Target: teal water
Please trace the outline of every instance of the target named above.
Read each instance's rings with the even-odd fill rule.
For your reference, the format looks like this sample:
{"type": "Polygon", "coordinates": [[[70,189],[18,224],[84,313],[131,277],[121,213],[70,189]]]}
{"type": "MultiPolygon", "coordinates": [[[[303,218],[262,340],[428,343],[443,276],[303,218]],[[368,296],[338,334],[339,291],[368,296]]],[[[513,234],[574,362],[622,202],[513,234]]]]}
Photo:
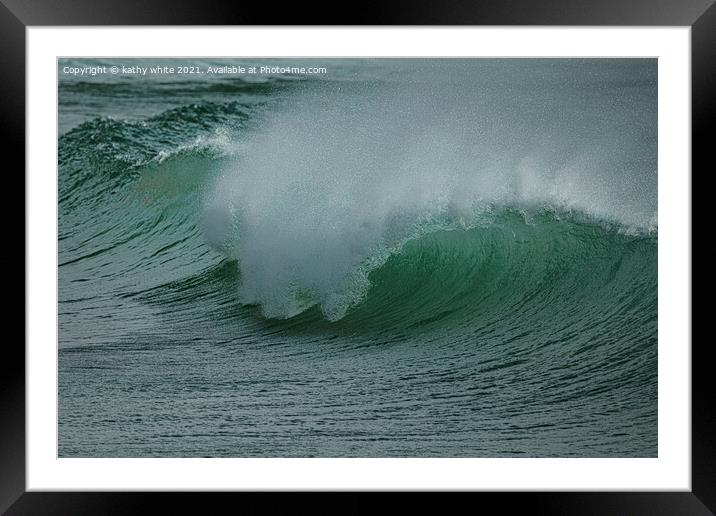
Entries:
{"type": "MultiPolygon", "coordinates": [[[[654,457],[657,453],[657,207],[656,60],[491,59],[487,60],[319,60],[327,74],[239,76],[74,76],[62,73],[63,66],[172,64],[172,60],[72,60],[59,61],[59,456],[64,457],[406,457],[654,457]]],[[[250,60],[180,60],[185,65],[253,64],[250,60]]]]}

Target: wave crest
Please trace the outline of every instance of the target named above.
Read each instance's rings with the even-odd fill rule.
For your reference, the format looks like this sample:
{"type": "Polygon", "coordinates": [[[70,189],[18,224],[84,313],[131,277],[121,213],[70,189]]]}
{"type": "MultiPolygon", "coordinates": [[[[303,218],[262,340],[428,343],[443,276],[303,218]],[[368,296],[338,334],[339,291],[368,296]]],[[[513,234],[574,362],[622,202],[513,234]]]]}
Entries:
{"type": "Polygon", "coordinates": [[[242,142],[238,156],[227,163],[205,205],[202,226],[205,237],[215,248],[238,260],[241,274],[240,298],[244,303],[259,304],[267,317],[291,317],[317,303],[328,320],[337,320],[364,298],[370,286],[368,275],[411,240],[436,231],[483,226],[504,210],[519,210],[529,219],[546,210],[559,214],[580,214],[634,233],[656,232],[655,153],[649,138],[650,120],[629,120],[632,127],[625,132],[619,108],[584,107],[575,121],[553,113],[554,106],[548,95],[541,95],[541,104],[526,110],[506,96],[471,88],[466,80],[435,86],[420,84],[393,86],[329,86],[305,88],[269,116],[242,142]]]}

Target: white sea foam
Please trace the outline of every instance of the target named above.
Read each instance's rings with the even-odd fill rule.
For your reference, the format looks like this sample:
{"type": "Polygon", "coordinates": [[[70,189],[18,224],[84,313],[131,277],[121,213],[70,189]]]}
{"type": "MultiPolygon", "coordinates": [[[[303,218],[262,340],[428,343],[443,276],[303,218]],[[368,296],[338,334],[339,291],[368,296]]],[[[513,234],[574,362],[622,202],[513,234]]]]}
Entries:
{"type": "Polygon", "coordinates": [[[412,236],[438,220],[469,226],[481,223],[495,207],[514,207],[528,211],[547,207],[580,212],[638,230],[656,226],[656,99],[647,80],[628,84],[629,70],[619,70],[619,82],[607,73],[590,78],[535,77],[516,66],[513,75],[485,76],[479,67],[462,66],[431,81],[424,72],[410,74],[410,80],[358,85],[339,83],[305,88],[271,113],[249,134],[244,134],[237,157],[226,167],[207,201],[202,224],[207,241],[238,261],[241,273],[240,295],[243,302],[259,304],[268,317],[290,317],[318,303],[328,319],[337,319],[363,297],[369,286],[367,275],[412,236]]]}

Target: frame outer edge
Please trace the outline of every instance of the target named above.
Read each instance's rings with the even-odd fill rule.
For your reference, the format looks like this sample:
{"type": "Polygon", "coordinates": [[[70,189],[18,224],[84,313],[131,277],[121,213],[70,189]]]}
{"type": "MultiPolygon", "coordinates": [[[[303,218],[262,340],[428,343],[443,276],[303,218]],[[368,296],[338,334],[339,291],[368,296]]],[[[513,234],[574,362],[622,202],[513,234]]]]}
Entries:
{"type": "MultiPolygon", "coordinates": [[[[24,178],[25,92],[25,21],[29,18],[30,23],[48,24],[53,17],[52,10],[44,14],[22,12],[21,20],[4,4],[18,2],[3,0],[0,4],[0,33],[5,46],[0,54],[0,64],[4,76],[0,84],[0,111],[5,147],[16,159],[12,169],[21,168],[24,178]]],[[[0,514],[4,512],[25,490],[25,374],[24,350],[11,342],[13,360],[5,360],[2,368],[0,409],[3,431],[0,437],[0,463],[5,474],[0,485],[0,514]]],[[[710,367],[709,350],[693,346],[692,395],[693,399],[692,456],[692,492],[705,507],[716,512],[716,445],[714,441],[716,418],[711,407],[709,393],[713,390],[706,368],[710,367]]],[[[709,123],[716,118],[716,46],[713,36],[716,32],[716,6],[711,1],[705,3],[708,7],[692,24],[692,99],[693,163],[706,163],[710,141],[707,136],[709,123]]],[[[58,24],[83,23],[83,17],[74,12],[64,17],[56,17],[58,24]]],[[[684,15],[671,19],[683,23],[684,15]]],[[[172,22],[170,13],[164,21],[172,22]]],[[[27,502],[28,495],[22,497],[21,502],[27,502]]],[[[560,18],[555,18],[553,23],[560,23],[560,18]]],[[[23,259],[27,257],[23,246],[23,259]]],[[[664,22],[661,16],[656,22],[664,22]]],[[[654,19],[643,22],[655,23],[654,19]]]]}
{"type": "MultiPolygon", "coordinates": [[[[3,150],[3,175],[14,183],[7,182],[9,197],[23,198],[23,219],[26,223],[24,208],[25,187],[25,25],[4,5],[0,3],[0,38],[2,42],[0,53],[0,138],[3,150]],[[15,186],[14,181],[21,182],[19,189],[15,186]]],[[[3,356],[0,362],[0,469],[0,514],[25,491],[25,338],[23,325],[23,337],[21,343],[14,332],[4,340],[3,356]]],[[[10,224],[8,229],[21,234],[10,235],[9,253],[17,253],[17,243],[22,242],[23,279],[27,273],[25,262],[26,254],[25,225],[10,224]]],[[[23,285],[22,309],[25,310],[26,295],[23,285]]],[[[6,299],[9,303],[19,307],[20,301],[6,299]]],[[[15,278],[19,281],[19,273],[15,278]]]]}
{"type": "MultiPolygon", "coordinates": [[[[714,362],[713,339],[694,339],[692,324],[692,491],[712,512],[716,513],[716,413],[713,407],[713,374],[711,370],[714,362]]],[[[716,119],[716,4],[712,4],[693,25],[692,31],[692,183],[697,168],[703,176],[713,171],[713,131],[714,119],[716,119]]],[[[694,231],[693,224],[693,208],[694,204],[692,187],[692,244],[694,231]]],[[[693,245],[692,247],[692,269],[693,267],[693,245]]]]}
{"type": "Polygon", "coordinates": [[[264,20],[266,25],[504,25],[652,25],[692,25],[714,0],[539,0],[454,0],[437,4],[432,0],[394,0],[383,2],[357,4],[342,12],[326,9],[320,4],[287,4],[277,10],[273,4],[247,1],[204,0],[200,2],[195,0],[103,0],[99,9],[97,0],[68,0],[61,2],[50,0],[0,0],[26,25],[242,25],[264,20]]]}

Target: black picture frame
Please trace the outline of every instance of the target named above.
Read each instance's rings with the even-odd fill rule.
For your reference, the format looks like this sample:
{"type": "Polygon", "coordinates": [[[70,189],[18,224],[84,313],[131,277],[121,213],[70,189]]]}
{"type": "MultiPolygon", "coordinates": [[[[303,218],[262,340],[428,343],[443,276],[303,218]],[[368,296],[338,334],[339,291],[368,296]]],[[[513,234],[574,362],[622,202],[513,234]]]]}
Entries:
{"type": "MultiPolygon", "coordinates": [[[[290,24],[325,25],[568,25],[691,26],[692,62],[692,169],[707,173],[707,152],[712,145],[708,129],[716,117],[716,7],[711,0],[513,0],[432,2],[420,0],[382,2],[378,5],[358,5],[339,14],[327,8],[296,3],[279,8],[269,3],[183,0],[82,0],[0,0],[0,115],[6,176],[25,177],[25,29],[30,26],[57,25],[278,25],[290,24]]],[[[9,514],[130,514],[146,511],[152,502],[160,503],[165,514],[175,508],[207,513],[208,504],[230,502],[226,497],[243,496],[241,510],[264,506],[264,497],[230,494],[140,493],[25,492],[25,351],[17,340],[6,339],[0,369],[0,511],[9,514]]],[[[502,509],[520,507],[538,514],[712,514],[716,512],[716,412],[711,398],[713,353],[710,339],[691,339],[692,353],[692,492],[478,493],[479,503],[499,503],[502,509]]],[[[355,495],[342,506],[341,512],[358,512],[365,503],[355,495]]]]}

